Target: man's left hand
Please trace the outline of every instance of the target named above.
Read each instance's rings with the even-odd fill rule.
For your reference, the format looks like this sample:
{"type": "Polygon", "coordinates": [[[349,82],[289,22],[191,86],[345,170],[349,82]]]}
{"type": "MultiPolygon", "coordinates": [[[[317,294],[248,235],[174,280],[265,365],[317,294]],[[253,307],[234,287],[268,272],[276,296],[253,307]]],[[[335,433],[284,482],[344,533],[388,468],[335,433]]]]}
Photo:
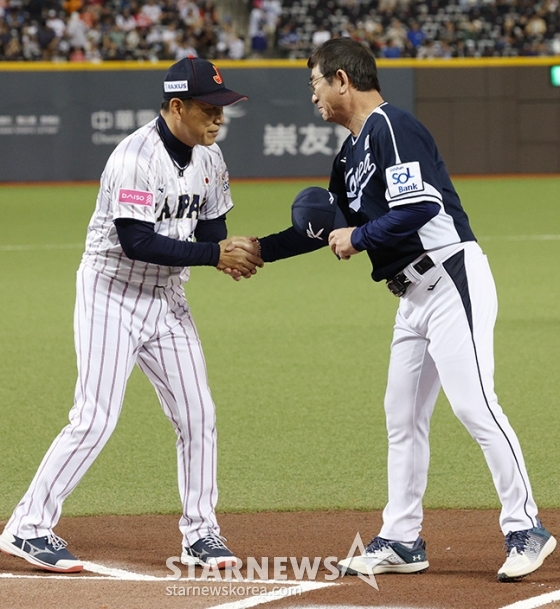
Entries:
{"type": "Polygon", "coordinates": [[[351,227],[347,228],[341,228],[332,231],[329,236],[329,245],[331,250],[340,258],[345,260],[349,260],[351,256],[360,253],[352,245],[351,236],[356,227],[351,227]]]}

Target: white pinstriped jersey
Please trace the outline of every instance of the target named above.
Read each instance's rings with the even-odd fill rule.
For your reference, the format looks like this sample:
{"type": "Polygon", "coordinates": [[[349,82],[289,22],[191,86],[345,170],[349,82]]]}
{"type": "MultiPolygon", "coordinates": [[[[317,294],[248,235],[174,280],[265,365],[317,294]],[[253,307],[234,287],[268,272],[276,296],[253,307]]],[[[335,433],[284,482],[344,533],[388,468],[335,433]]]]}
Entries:
{"type": "Polygon", "coordinates": [[[83,263],[106,275],[127,282],[164,286],[178,285],[188,280],[189,268],[163,266],[129,259],[121,248],[114,222],[118,218],[128,218],[154,223],[156,233],[179,240],[192,240],[198,219],[214,219],[223,215],[233,207],[229,185],[228,171],[220,148],[215,144],[208,147],[196,145],[193,149],[191,161],[182,175],[166,150],[156,128],[157,118],[124,139],[111,154],[101,178],[100,188],[94,213],[89,224],[83,263]]]}

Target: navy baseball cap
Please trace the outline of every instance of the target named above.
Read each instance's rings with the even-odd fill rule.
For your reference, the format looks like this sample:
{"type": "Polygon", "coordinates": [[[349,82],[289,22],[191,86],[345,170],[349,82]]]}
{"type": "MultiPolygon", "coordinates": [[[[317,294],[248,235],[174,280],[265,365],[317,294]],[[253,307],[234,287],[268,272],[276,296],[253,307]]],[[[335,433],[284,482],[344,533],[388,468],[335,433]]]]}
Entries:
{"type": "Polygon", "coordinates": [[[337,196],[328,190],[320,187],[308,187],[297,194],[292,205],[292,224],[298,233],[309,238],[327,241],[331,231],[340,228],[344,228],[348,226],[344,216],[337,204],[337,196]]]}
{"type": "Polygon", "coordinates": [[[248,97],[225,87],[222,76],[215,65],[204,59],[193,57],[187,57],[172,65],[166,74],[163,84],[163,99],[168,100],[173,98],[188,99],[193,99],[216,106],[228,106],[248,97]]]}

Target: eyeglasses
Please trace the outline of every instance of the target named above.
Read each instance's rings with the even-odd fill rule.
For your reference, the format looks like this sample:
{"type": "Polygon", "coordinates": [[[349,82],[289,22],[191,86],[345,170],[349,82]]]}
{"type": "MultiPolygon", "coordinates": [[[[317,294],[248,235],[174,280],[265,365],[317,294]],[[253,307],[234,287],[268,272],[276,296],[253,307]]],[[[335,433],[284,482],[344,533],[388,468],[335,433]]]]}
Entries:
{"type": "Polygon", "coordinates": [[[312,94],[315,94],[316,83],[322,79],[326,77],[324,75],[314,79],[310,79],[308,83],[308,86],[312,94]]]}

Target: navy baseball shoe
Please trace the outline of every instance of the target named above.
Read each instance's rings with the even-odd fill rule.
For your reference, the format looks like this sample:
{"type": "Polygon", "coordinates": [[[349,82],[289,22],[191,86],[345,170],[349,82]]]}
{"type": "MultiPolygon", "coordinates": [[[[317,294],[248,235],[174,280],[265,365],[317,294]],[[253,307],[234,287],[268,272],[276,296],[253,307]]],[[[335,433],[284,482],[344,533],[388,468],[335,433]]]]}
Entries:
{"type": "Polygon", "coordinates": [[[64,573],[71,573],[83,571],[83,564],[65,548],[67,543],[59,537],[54,534],[42,537],[30,539],[23,539],[13,535],[5,529],[0,538],[0,550],[11,555],[22,558],[35,566],[48,571],[64,573]]]}
{"type": "Polygon", "coordinates": [[[497,579],[501,582],[510,582],[526,576],[539,568],[547,557],[555,550],[557,543],[555,538],[543,527],[541,522],[537,519],[538,526],[527,530],[510,532],[506,535],[505,542],[508,557],[498,572],[497,579]]]}
{"type": "Polygon", "coordinates": [[[417,573],[425,571],[429,566],[425,550],[426,544],[419,536],[411,549],[398,542],[384,539],[376,536],[366,547],[362,555],[344,559],[336,565],[343,575],[375,575],[383,573],[417,573]]]}
{"type": "Polygon", "coordinates": [[[225,539],[215,534],[210,534],[199,540],[189,547],[184,547],[181,557],[181,562],[186,565],[206,565],[220,569],[236,567],[239,560],[227,547],[224,543],[225,539]]]}

